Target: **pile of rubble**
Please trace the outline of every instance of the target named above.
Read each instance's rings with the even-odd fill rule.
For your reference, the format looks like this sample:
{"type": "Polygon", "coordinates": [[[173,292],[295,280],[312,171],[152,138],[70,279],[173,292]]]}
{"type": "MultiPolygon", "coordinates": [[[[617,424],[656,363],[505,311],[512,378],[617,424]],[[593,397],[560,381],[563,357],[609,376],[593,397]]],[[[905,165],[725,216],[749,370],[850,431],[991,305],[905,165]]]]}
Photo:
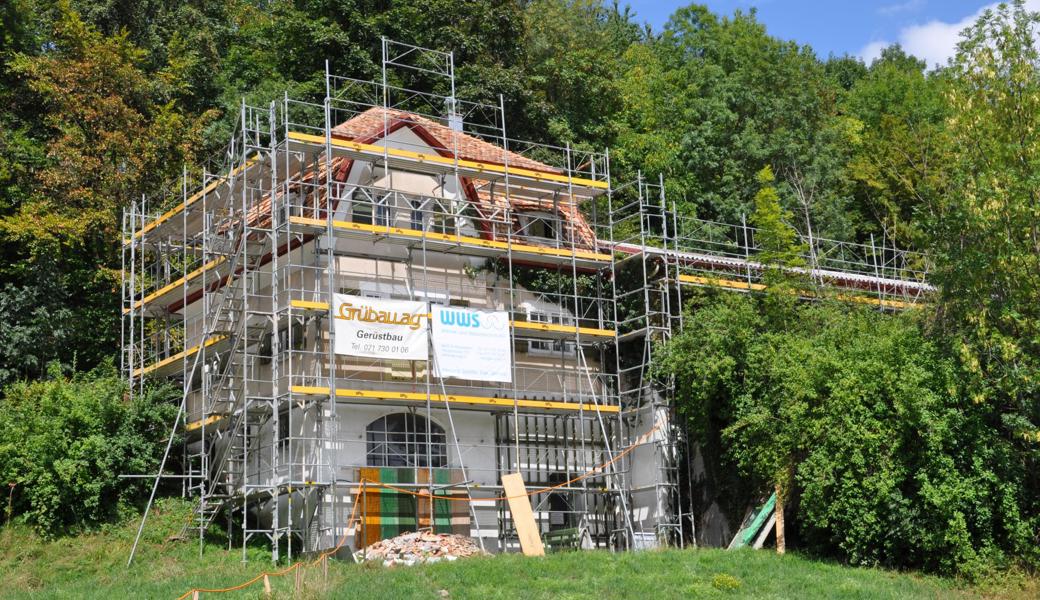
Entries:
{"type": "Polygon", "coordinates": [[[419,563],[433,563],[443,561],[452,561],[462,558],[488,554],[479,547],[475,540],[461,535],[445,534],[436,534],[427,530],[403,535],[377,542],[354,554],[358,562],[366,561],[381,562],[385,566],[409,566],[419,563]]]}

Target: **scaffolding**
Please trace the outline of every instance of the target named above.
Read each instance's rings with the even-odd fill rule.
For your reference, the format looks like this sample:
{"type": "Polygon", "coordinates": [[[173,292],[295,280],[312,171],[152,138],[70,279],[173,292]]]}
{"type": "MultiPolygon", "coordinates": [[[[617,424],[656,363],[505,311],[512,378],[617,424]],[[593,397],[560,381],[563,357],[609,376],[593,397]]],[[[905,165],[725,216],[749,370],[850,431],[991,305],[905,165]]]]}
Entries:
{"type": "MultiPolygon", "coordinates": [[[[683,431],[675,424],[671,382],[656,380],[650,370],[654,349],[682,328],[683,286],[704,284],[751,292],[762,284],[753,230],[681,217],[668,205],[662,180],[612,184],[609,154],[509,139],[503,98],[494,106],[456,97],[454,55],[383,39],[380,80],[362,81],[327,73],[321,104],[284,97],[262,107],[242,103],[236,130],[226,150],[197,173],[183,171],[179,197],[134,202],[124,214],[121,369],[135,395],[147,378],[167,378],[182,386],[181,403],[153,489],[173,470],[197,505],[189,528],[202,546],[206,533],[218,519],[244,555],[251,539],[267,539],[273,560],[328,550],[346,535],[349,549],[419,527],[470,535],[491,551],[518,549],[516,529],[499,497],[501,475],[518,471],[535,494],[531,498],[541,532],[575,531],[583,547],[633,549],[692,541],[693,517],[683,506],[683,431]],[[506,312],[512,369],[509,384],[438,376],[430,361],[366,357],[336,353],[336,294],[506,312]],[[356,501],[361,524],[349,530],[346,523],[356,501]],[[424,494],[410,495],[364,482],[380,482],[424,494]],[[604,463],[592,476],[573,480],[604,463]]],[[[813,278],[890,311],[907,307],[928,292],[920,257],[891,249],[860,246],[810,239],[813,278]]]]}

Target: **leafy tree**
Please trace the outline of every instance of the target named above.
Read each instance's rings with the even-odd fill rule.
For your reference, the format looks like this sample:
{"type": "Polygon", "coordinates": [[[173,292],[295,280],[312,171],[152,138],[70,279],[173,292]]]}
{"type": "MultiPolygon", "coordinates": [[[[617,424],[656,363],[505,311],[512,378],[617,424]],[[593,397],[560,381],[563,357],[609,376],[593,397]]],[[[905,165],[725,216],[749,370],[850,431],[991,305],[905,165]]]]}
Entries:
{"type": "Polygon", "coordinates": [[[192,148],[198,146],[205,117],[186,116],[168,97],[168,80],[153,81],[137,66],[144,54],[123,36],[104,37],[81,20],[67,5],[63,5],[51,36],[52,49],[40,55],[17,54],[9,64],[11,72],[22,78],[41,118],[39,136],[45,138],[46,157],[30,154],[37,162],[27,190],[24,174],[18,174],[19,192],[9,195],[5,214],[0,215],[0,239],[7,262],[0,269],[0,275],[8,284],[0,290],[3,302],[12,308],[31,298],[34,309],[14,312],[2,330],[4,345],[13,350],[29,350],[27,358],[4,368],[8,374],[35,375],[53,357],[71,365],[76,358],[89,367],[112,353],[117,330],[120,227],[120,211],[127,201],[144,193],[158,194],[179,172],[181,163],[193,161],[192,148]],[[43,354],[31,349],[34,343],[43,354]]]}
{"type": "Polygon", "coordinates": [[[675,11],[663,33],[643,47],[632,48],[627,55],[628,69],[621,84],[626,104],[618,154],[631,164],[647,164],[671,180],[669,191],[684,212],[728,222],[739,222],[741,215],[749,213],[756,188],[755,174],[766,165],[772,166],[780,179],[778,187],[784,207],[809,207],[812,221],[802,219],[802,224],[819,223],[819,234],[848,239],[858,226],[849,217],[848,196],[843,188],[845,147],[855,140],[856,126],[837,114],[837,103],[841,89],[809,48],[770,37],[752,13],[737,12],[730,18],[719,18],[703,6],[693,5],[675,11]]]}
{"type": "Polygon", "coordinates": [[[642,33],[627,10],[622,11],[616,1],[610,8],[595,0],[540,0],[530,3],[525,13],[524,66],[527,88],[533,97],[528,107],[530,120],[548,134],[548,140],[590,146],[599,150],[613,142],[616,135],[616,121],[623,108],[618,87],[619,74],[622,68],[622,58],[627,49],[640,40],[642,33]]]}
{"type": "Polygon", "coordinates": [[[167,388],[155,389],[129,400],[125,386],[110,364],[67,379],[55,363],[50,370],[48,379],[35,382],[20,382],[8,386],[0,403],[0,476],[16,485],[14,510],[44,535],[55,536],[98,525],[116,518],[147,494],[151,483],[146,479],[121,480],[120,474],[142,474],[155,472],[176,407],[169,399],[174,390],[167,388]]]}
{"type": "Polygon", "coordinates": [[[869,232],[879,226],[882,239],[904,248],[923,248],[926,242],[923,237],[922,214],[933,199],[945,193],[949,162],[949,141],[946,136],[946,120],[949,112],[943,95],[946,87],[946,73],[927,73],[924,62],[906,54],[898,45],[883,50],[881,55],[852,87],[842,103],[845,110],[862,124],[861,141],[850,158],[848,168],[853,181],[856,201],[867,221],[862,227],[869,232]]]}
{"type": "MultiPolygon", "coordinates": [[[[1036,43],[1040,14],[1028,12],[1021,1],[984,11],[976,23],[965,30],[950,68],[948,130],[953,155],[947,192],[930,201],[928,228],[936,267],[931,277],[940,286],[937,334],[960,363],[965,390],[988,416],[991,428],[1002,432],[1001,447],[1016,458],[1026,475],[1028,493],[1008,500],[1034,520],[1040,512],[1040,479],[1037,474],[1040,410],[1040,306],[1037,301],[1040,284],[1040,200],[1037,195],[1040,188],[1040,52],[1036,43]]],[[[1023,549],[1031,543],[1016,533],[1011,539],[1023,549]]]]}

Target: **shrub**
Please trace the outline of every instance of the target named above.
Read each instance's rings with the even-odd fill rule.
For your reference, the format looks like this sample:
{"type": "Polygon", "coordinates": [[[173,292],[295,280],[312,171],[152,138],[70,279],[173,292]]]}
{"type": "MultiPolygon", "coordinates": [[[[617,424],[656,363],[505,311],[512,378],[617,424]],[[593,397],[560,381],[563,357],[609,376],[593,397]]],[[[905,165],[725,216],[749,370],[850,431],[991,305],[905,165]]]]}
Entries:
{"type": "Polygon", "coordinates": [[[803,543],[812,550],[857,564],[924,568],[974,577],[1012,557],[1035,560],[1029,549],[1038,518],[1029,510],[1033,496],[1021,451],[994,424],[998,418],[988,404],[970,400],[954,361],[932,342],[912,316],[885,315],[833,305],[800,305],[782,328],[769,320],[758,299],[730,295],[710,298],[687,318],[684,329],[655,360],[659,373],[675,375],[678,407],[696,438],[721,445],[724,463],[736,466],[762,488],[772,487],[771,474],[781,465],[790,465],[796,507],[791,516],[803,543]]]}
{"type": "Polygon", "coordinates": [[[57,364],[52,364],[46,380],[8,385],[0,402],[0,474],[5,482],[16,483],[14,512],[26,519],[41,535],[52,537],[99,525],[112,520],[147,494],[151,479],[120,479],[119,475],[151,473],[156,470],[176,407],[169,399],[174,391],[168,387],[156,388],[130,399],[124,384],[110,363],[70,378],[63,376],[57,364]]]}

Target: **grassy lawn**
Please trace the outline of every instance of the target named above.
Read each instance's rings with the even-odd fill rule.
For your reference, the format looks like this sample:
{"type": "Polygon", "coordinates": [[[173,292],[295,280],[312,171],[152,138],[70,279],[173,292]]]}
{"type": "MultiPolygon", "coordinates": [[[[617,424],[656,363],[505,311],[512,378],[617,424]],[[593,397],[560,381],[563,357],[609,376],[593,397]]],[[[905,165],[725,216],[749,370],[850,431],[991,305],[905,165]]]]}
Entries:
{"type": "MultiPolygon", "coordinates": [[[[599,600],[630,598],[956,598],[1040,598],[1038,581],[1020,577],[973,587],[936,577],[848,567],[806,559],[795,554],[779,557],[768,551],[672,550],[655,552],[612,554],[607,552],[563,553],[536,560],[510,555],[407,568],[387,568],[330,561],[327,581],[319,568],[303,570],[300,598],[395,598],[464,599],[549,598],[555,599],[592,598],[599,600]]],[[[247,580],[264,570],[273,570],[266,550],[249,549],[250,563],[241,563],[241,549],[230,552],[211,544],[200,559],[196,543],[166,541],[185,520],[189,505],[178,501],[162,502],[150,523],[133,568],[124,566],[135,531],[135,521],[102,532],[52,541],[41,540],[22,525],[13,525],[0,535],[0,574],[5,582],[0,596],[7,598],[175,598],[193,587],[227,587],[247,580]]],[[[263,587],[259,583],[245,590],[226,594],[202,594],[203,598],[263,598],[263,587]]],[[[293,575],[272,579],[274,597],[292,598],[293,575]]]]}

